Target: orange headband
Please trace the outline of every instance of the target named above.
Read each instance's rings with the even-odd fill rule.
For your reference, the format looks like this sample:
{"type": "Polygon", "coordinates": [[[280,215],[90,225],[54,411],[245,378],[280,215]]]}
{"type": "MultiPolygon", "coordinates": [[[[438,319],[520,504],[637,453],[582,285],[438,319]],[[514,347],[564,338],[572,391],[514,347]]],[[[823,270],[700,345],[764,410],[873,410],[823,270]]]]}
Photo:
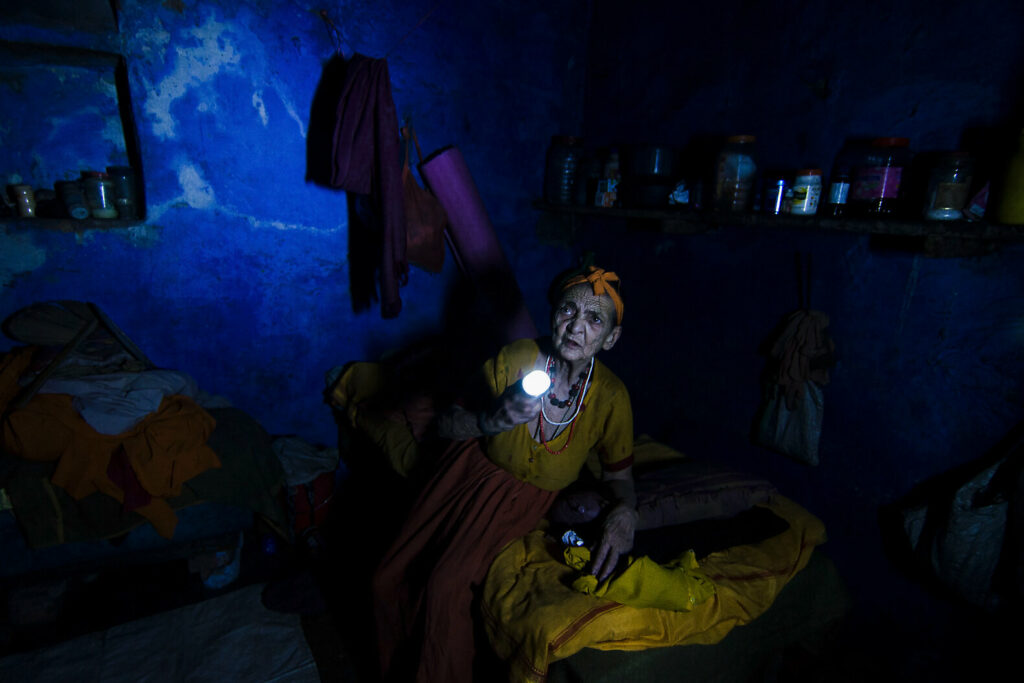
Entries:
{"type": "Polygon", "coordinates": [[[616,288],[611,285],[612,282],[620,282],[616,274],[594,266],[589,266],[589,274],[580,274],[568,279],[562,287],[562,291],[579,284],[587,283],[592,286],[594,294],[599,296],[605,294],[611,298],[616,312],[617,324],[621,324],[624,311],[624,303],[616,288]]]}

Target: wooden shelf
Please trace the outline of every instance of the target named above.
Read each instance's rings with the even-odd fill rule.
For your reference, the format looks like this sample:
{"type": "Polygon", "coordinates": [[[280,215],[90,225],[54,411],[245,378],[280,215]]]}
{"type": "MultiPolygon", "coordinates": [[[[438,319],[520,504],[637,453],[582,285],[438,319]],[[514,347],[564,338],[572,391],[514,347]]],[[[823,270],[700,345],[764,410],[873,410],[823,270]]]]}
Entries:
{"type": "Polygon", "coordinates": [[[533,203],[535,209],[563,216],[607,219],[627,223],[631,229],[648,230],[671,234],[692,234],[713,232],[728,227],[795,230],[864,234],[921,244],[929,254],[955,256],[991,251],[1004,243],[1024,242],[1024,225],[1004,225],[981,221],[938,221],[912,220],[904,218],[882,219],[847,217],[776,215],[757,213],[728,213],[709,211],[698,211],[688,207],[656,209],[611,208],[557,205],[538,200],[533,203]]]}
{"type": "Polygon", "coordinates": [[[120,219],[100,219],[42,218],[2,217],[0,221],[0,225],[9,229],[43,229],[64,232],[69,232],[91,230],[112,230],[128,228],[145,223],[143,219],[124,220],[120,219]]]}

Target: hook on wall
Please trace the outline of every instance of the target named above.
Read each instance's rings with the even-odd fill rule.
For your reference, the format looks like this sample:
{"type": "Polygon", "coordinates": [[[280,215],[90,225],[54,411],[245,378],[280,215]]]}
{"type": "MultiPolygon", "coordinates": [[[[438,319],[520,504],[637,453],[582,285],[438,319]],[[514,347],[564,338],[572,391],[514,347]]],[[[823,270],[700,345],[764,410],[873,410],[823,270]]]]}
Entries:
{"type": "Polygon", "coordinates": [[[340,30],[332,20],[329,15],[328,10],[324,9],[320,9],[318,13],[321,18],[324,22],[331,40],[335,49],[335,53],[348,60],[351,54],[346,54],[344,49],[346,42],[342,36],[340,30]]]}

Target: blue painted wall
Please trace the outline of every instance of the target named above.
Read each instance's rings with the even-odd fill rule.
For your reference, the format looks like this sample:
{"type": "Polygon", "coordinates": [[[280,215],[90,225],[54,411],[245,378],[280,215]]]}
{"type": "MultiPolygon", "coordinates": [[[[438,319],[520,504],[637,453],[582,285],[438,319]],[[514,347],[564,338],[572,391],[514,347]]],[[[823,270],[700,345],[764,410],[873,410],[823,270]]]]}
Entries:
{"type": "MultiPolygon", "coordinates": [[[[627,306],[626,331],[608,359],[632,389],[638,426],[688,452],[761,472],[824,519],[831,535],[827,548],[855,590],[866,648],[877,659],[941,636],[976,637],[984,623],[951,616],[945,603],[897,574],[882,550],[877,517],[879,506],[897,500],[920,481],[982,456],[1020,421],[1024,399],[1024,248],[1015,245],[984,257],[935,259],[913,253],[881,250],[868,236],[734,227],[710,235],[675,236],[623,231],[621,225],[594,221],[581,237],[581,246],[593,246],[623,277],[627,306]],[[760,400],[758,378],[765,364],[757,346],[798,302],[794,258],[797,251],[813,259],[812,306],[829,314],[839,357],[826,393],[820,467],[810,468],[750,444],[748,436],[760,400]]],[[[907,136],[915,152],[969,145],[996,158],[1009,150],[1024,121],[1020,91],[1024,69],[1024,12],[1012,2],[792,2],[760,3],[728,1],[702,4],[646,3],[643,11],[625,11],[619,3],[596,1],[590,38],[584,133],[594,145],[653,142],[691,149],[695,140],[738,133],[756,134],[761,165],[788,168],[815,166],[828,170],[847,136],[907,136]]],[[[911,680],[928,680],[943,668],[906,654],[896,657],[911,680]]]]}
{"type": "MultiPolygon", "coordinates": [[[[273,433],[292,433],[328,445],[336,443],[335,423],[322,399],[325,372],[349,360],[370,358],[440,330],[447,300],[460,275],[449,257],[441,275],[412,268],[400,317],[383,321],[378,307],[355,311],[350,285],[347,206],[344,193],[307,181],[307,143],[313,102],[325,65],[337,51],[387,58],[399,117],[412,117],[425,153],[456,143],[464,154],[513,268],[552,274],[566,265],[567,251],[537,246],[529,201],[540,192],[544,153],[551,134],[580,126],[586,21],[586,3],[364,2],[192,2],[120,1],[118,33],[101,33],[0,22],[0,39],[72,45],[125,55],[148,204],[146,221],[132,228],[60,232],[0,223],[0,311],[5,315],[33,301],[70,298],[96,301],[157,364],[191,373],[206,391],[223,395],[253,414],[273,433]],[[322,8],[338,28],[341,42],[334,41],[319,13],[322,8]]],[[[27,181],[44,188],[85,168],[123,162],[124,139],[117,139],[116,110],[97,129],[115,139],[68,157],[63,143],[76,137],[65,128],[61,112],[111,105],[111,89],[71,100],[46,96],[46,84],[67,78],[68,69],[47,65],[35,90],[19,92],[35,107],[0,105],[0,133],[5,151],[4,183],[27,181]]],[[[522,282],[532,312],[544,319],[543,282],[522,282]]]]}

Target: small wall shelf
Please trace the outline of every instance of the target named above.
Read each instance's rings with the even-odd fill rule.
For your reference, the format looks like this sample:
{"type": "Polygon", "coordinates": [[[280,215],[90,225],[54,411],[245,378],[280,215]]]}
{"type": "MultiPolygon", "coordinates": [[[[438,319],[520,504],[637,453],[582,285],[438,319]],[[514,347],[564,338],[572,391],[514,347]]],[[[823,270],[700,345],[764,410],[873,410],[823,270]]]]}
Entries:
{"type": "Polygon", "coordinates": [[[747,228],[866,234],[911,249],[920,249],[930,256],[963,256],[990,252],[1005,244],[1024,242],[1024,225],[1003,225],[980,221],[933,221],[902,219],[878,219],[846,217],[775,215],[760,213],[724,213],[697,210],[687,207],[657,209],[613,208],[555,205],[539,199],[533,203],[534,208],[548,213],[569,217],[574,223],[581,218],[600,218],[624,223],[632,230],[661,232],[667,234],[696,234],[713,232],[723,228],[747,228]]]}

